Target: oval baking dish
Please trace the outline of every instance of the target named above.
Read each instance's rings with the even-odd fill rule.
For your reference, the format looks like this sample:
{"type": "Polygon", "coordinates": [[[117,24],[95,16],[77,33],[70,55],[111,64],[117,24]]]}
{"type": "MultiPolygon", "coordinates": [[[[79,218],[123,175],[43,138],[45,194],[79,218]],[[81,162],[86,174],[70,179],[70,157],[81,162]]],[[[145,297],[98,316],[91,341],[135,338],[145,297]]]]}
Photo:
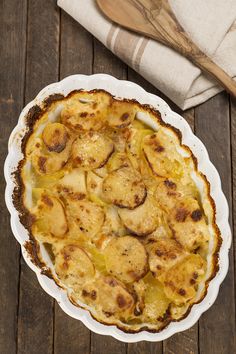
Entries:
{"type": "MultiPolygon", "coordinates": [[[[48,86],[40,92],[36,98],[25,107],[20,116],[18,124],[11,134],[9,141],[9,151],[4,170],[7,183],[6,192],[6,202],[11,215],[11,224],[14,235],[21,245],[23,255],[27,263],[36,273],[40,283],[45,290],[56,299],[65,312],[71,316],[80,320],[90,329],[97,333],[109,335],[126,342],[134,342],[143,340],[156,341],[164,340],[173,334],[191,327],[198,319],[202,313],[210,307],[216,298],[220,285],[226,275],[228,267],[228,252],[231,241],[231,235],[228,220],[228,208],[226,200],[222,192],[219,175],[210,161],[205,147],[193,133],[184,119],[170,110],[167,104],[161,99],[144,91],[141,87],[131,82],[121,81],[107,75],[99,74],[90,76],[78,75],[71,76],[59,82],[48,86]],[[19,204],[22,191],[18,178],[19,174],[13,172],[21,169],[19,164],[22,159],[22,147],[27,141],[27,137],[33,130],[35,117],[40,114],[40,108],[50,107],[52,103],[58,102],[71,93],[81,89],[87,91],[99,92],[99,90],[105,90],[116,98],[134,100],[135,104],[139,106],[138,119],[154,131],[158,129],[157,124],[151,116],[158,113],[160,121],[165,127],[172,126],[172,131],[180,141],[181,153],[186,158],[192,155],[197,169],[193,179],[203,200],[208,196],[208,204],[213,206],[207,220],[213,217],[214,221],[212,225],[218,238],[218,243],[215,250],[210,245],[207,260],[207,270],[214,263],[213,268],[205,284],[205,289],[196,299],[193,306],[177,321],[166,322],[165,326],[157,331],[153,328],[146,328],[142,326],[133,329],[127,326],[113,325],[113,322],[96,321],[97,316],[91,309],[79,301],[77,303],[69,290],[65,288],[57,277],[50,257],[43,243],[39,244],[39,258],[29,241],[28,227],[25,221],[26,212],[19,204]],[[209,216],[213,212],[214,216],[209,216]]],[[[153,161],[149,143],[145,152],[149,157],[149,162],[153,161]]],[[[44,141],[50,141],[50,131],[45,133],[44,141]]],[[[56,105],[55,112],[51,113],[51,120],[54,121],[53,114],[59,114],[59,109],[56,105]]],[[[125,219],[127,212],[121,211],[120,216],[125,219]]],[[[131,201],[127,199],[128,206],[132,209],[138,205],[129,205],[131,201]]],[[[60,146],[50,146],[49,148],[56,151],[60,146]]],[[[112,147],[108,145],[109,155],[113,152],[112,147]]],[[[81,143],[76,150],[76,155],[81,149],[81,143]]],[[[146,198],[141,190],[142,199],[146,198]]],[[[124,278],[125,283],[131,281],[124,278]]],[[[26,193],[30,192],[26,188],[26,193]]]]}

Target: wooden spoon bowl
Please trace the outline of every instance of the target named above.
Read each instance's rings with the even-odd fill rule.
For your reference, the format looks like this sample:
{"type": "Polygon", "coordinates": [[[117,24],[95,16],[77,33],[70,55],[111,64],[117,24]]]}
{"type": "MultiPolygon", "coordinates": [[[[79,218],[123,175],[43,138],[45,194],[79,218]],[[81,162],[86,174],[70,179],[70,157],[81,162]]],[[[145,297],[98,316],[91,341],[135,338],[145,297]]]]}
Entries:
{"type": "Polygon", "coordinates": [[[104,14],[110,19],[120,25],[146,36],[154,39],[174,49],[190,60],[204,72],[209,74],[212,77],[231,94],[236,97],[236,82],[222,69],[215,63],[193,43],[176,18],[167,0],[96,0],[98,5],[104,14]]]}

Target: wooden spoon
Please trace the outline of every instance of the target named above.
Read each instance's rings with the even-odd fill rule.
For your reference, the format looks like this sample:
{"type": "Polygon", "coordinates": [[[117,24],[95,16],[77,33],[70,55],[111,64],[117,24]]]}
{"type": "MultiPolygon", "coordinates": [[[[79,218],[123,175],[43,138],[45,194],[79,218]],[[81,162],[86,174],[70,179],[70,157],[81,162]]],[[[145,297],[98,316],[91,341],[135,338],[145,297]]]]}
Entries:
{"type": "Polygon", "coordinates": [[[222,69],[216,64],[193,43],[187,34],[178,22],[167,0],[96,0],[98,5],[104,14],[112,20],[120,25],[154,39],[174,49],[186,57],[202,70],[207,73],[226,89],[229,93],[236,97],[236,82],[222,69]]]}

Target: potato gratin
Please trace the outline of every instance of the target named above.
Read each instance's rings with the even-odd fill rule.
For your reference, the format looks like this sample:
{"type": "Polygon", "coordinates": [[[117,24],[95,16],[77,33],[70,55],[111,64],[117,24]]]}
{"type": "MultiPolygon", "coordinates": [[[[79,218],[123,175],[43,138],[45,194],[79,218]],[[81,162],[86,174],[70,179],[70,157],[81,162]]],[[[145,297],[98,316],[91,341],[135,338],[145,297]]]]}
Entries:
{"type": "Polygon", "coordinates": [[[159,331],[172,321],[179,320],[187,315],[193,304],[199,302],[205,296],[208,284],[217,271],[218,252],[221,239],[215,220],[214,203],[210,196],[210,186],[206,179],[197,169],[197,162],[190,149],[181,143],[181,134],[174,128],[164,123],[156,110],[132,100],[120,100],[101,90],[71,92],[67,97],[55,95],[44,102],[44,107],[34,106],[27,117],[28,129],[23,140],[22,148],[24,156],[16,173],[18,186],[15,192],[15,204],[21,213],[21,221],[29,231],[31,238],[27,248],[35,262],[49,276],[68,291],[69,298],[75,305],[87,308],[95,319],[106,324],[116,324],[121,330],[133,332],[142,330],[159,331]],[[53,265],[50,270],[41,254],[42,247],[46,249],[53,265]]]}

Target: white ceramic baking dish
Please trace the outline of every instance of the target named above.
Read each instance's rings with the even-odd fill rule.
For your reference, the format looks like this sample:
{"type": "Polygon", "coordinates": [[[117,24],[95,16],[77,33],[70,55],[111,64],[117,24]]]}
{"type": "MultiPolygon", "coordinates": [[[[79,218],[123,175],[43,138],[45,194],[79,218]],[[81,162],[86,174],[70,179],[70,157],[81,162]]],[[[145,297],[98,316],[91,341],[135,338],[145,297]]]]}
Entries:
{"type": "MultiPolygon", "coordinates": [[[[228,207],[226,199],[221,189],[221,182],[218,173],[213,165],[210,161],[206,149],[203,144],[193,133],[187,122],[179,115],[172,111],[168,105],[160,98],[147,92],[138,85],[128,81],[119,80],[111,76],[102,74],[91,75],[93,76],[79,75],[70,76],[57,83],[54,83],[44,88],[23,110],[20,115],[18,123],[12,132],[10,137],[8,146],[9,152],[5,162],[4,170],[6,182],[7,183],[5,196],[8,209],[11,215],[11,225],[13,233],[16,238],[21,245],[22,253],[25,260],[29,266],[36,274],[40,284],[47,293],[56,299],[63,310],[72,317],[80,320],[91,330],[99,334],[106,335],[110,335],[119,340],[126,342],[136,342],[144,340],[149,341],[161,341],[176,333],[187,329],[194,325],[201,315],[204,312],[213,304],[217,296],[220,285],[225,277],[228,269],[228,254],[231,243],[231,233],[228,221],[228,207]],[[29,239],[28,232],[20,222],[18,213],[14,206],[12,197],[15,184],[14,177],[11,173],[16,169],[19,162],[22,158],[21,145],[21,140],[26,130],[25,118],[30,108],[36,104],[40,105],[44,99],[50,95],[58,93],[65,95],[76,89],[83,89],[87,90],[96,89],[103,89],[118,97],[135,99],[142,104],[149,104],[158,110],[161,114],[163,120],[180,130],[182,134],[182,142],[189,147],[197,158],[198,162],[198,168],[207,178],[210,183],[211,189],[211,195],[215,202],[216,206],[216,221],[221,233],[223,241],[219,253],[219,270],[214,278],[210,281],[207,294],[201,302],[193,306],[187,317],[178,322],[173,322],[167,327],[159,333],[152,333],[145,331],[137,333],[126,333],[114,326],[110,326],[102,324],[93,319],[89,312],[72,304],[68,299],[66,291],[61,288],[51,279],[41,273],[40,269],[33,264],[24,246],[25,241],[29,239]]],[[[46,252],[42,251],[42,255],[47,264],[50,262],[46,252]]]]}

